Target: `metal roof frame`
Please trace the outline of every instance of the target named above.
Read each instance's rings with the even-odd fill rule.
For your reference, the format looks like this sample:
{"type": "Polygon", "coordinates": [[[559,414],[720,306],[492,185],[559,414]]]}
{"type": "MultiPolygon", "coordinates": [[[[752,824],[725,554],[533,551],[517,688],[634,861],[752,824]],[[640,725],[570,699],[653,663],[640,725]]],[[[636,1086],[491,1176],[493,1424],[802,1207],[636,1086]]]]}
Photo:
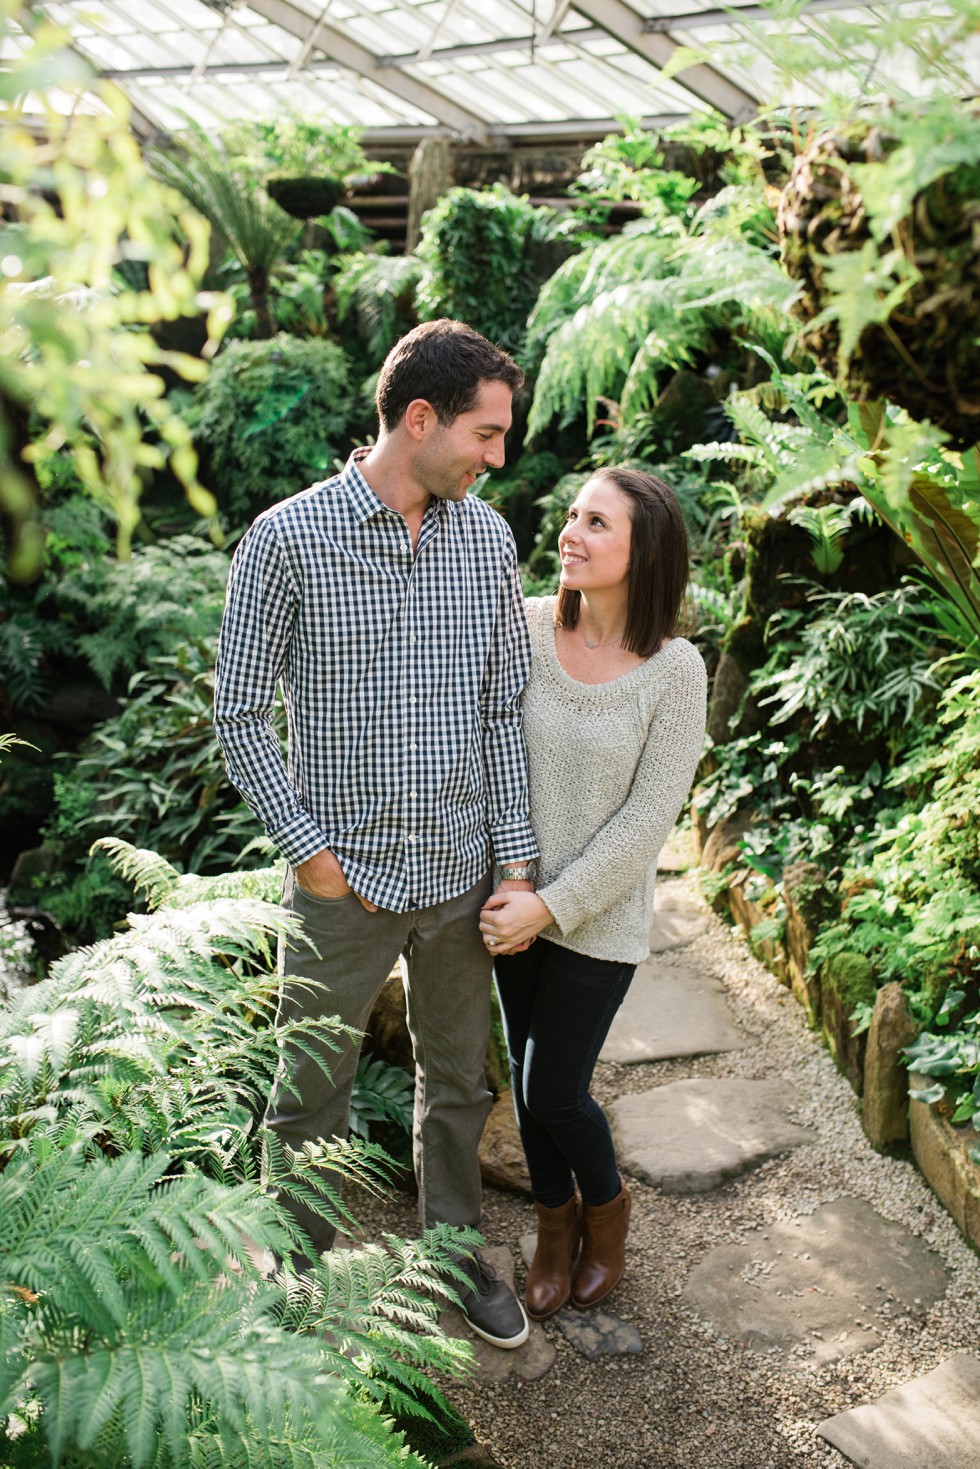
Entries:
{"type": "MultiPolygon", "coordinates": [[[[291,112],[361,125],[367,142],[438,135],[496,147],[530,138],[594,137],[615,128],[618,114],[677,120],[712,108],[731,121],[749,121],[769,99],[765,57],[755,73],[729,46],[772,18],[756,0],[719,6],[718,0],[42,0],[34,5],[70,30],[76,50],[127,94],[134,108],[133,125],[141,134],[164,133],[180,126],[182,112],[213,128],[236,116],[291,112]],[[710,55],[666,80],[662,71],[684,46],[706,46],[710,55]]],[[[831,10],[868,25],[869,42],[874,38],[874,13],[886,0],[805,0],[795,23],[803,27],[831,10]]],[[[888,0],[888,8],[924,7],[926,0],[888,0]]]]}

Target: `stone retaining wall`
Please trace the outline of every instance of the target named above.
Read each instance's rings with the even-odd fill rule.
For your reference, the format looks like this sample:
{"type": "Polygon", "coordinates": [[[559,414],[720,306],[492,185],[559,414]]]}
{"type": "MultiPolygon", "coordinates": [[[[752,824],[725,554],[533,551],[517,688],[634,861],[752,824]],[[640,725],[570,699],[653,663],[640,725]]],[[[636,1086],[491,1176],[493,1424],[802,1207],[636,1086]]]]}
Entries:
{"type": "Polygon", "coordinates": [[[917,1166],[970,1241],[980,1248],[980,1169],[967,1155],[978,1139],[972,1127],[953,1127],[942,1114],[940,1106],[909,1100],[910,1086],[916,1086],[900,1056],[917,1034],[901,986],[894,982],[877,989],[869,962],[861,955],[843,953],[811,970],[808,955],[820,927],[836,915],[836,900],[828,893],[822,869],[811,863],[794,864],[783,872],[784,927],[781,938],[771,937],[772,902],[752,896],[755,874],[739,863],[739,839],[749,826],[744,812],[699,837],[701,869],[728,877],[711,905],[718,911],[727,911],[735,924],[743,929],[758,958],[795,994],[811,1026],[819,1031],[862,1103],[862,1124],[870,1142],[880,1150],[910,1144],[917,1166]],[[870,1028],[855,1037],[850,1016],[859,1004],[873,1006],[870,1028]],[[764,924],[760,937],[753,938],[753,930],[764,924]]]}

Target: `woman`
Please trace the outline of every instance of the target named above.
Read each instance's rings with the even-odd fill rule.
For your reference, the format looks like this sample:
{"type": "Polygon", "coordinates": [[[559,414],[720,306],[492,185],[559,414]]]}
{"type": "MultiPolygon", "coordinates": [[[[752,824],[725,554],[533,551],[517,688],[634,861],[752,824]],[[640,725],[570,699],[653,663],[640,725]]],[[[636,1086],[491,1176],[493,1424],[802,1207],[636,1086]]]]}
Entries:
{"type": "Polygon", "coordinates": [[[688,576],[687,537],[674,492],[650,474],[616,468],[598,471],[578,493],[559,538],[561,569],[559,596],[528,602],[533,671],[523,700],[533,823],[541,853],[536,891],[505,891],[492,896],[480,915],[484,941],[497,958],[496,974],[510,1058],[516,1111],[531,1178],[538,1221],[537,1247],[525,1285],[528,1314],[537,1321],[552,1316],[569,1298],[579,1309],[596,1305],[610,1293],[623,1274],[631,1195],[619,1174],[607,1119],[588,1091],[598,1054],[639,962],[648,957],[656,858],[687,797],[703,743],[707,675],[699,653],[674,632],[688,576]]]}

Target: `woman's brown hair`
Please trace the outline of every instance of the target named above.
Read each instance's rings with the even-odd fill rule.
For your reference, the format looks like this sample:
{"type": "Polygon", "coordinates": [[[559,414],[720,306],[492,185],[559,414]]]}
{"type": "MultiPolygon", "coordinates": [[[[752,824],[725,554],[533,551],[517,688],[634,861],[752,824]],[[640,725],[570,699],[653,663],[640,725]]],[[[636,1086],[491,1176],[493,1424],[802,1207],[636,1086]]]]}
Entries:
{"type": "MultiPolygon", "coordinates": [[[[622,648],[645,658],[654,655],[664,640],[675,633],[689,575],[689,557],[686,527],[676,495],[665,483],[653,475],[637,470],[615,467],[598,470],[591,480],[608,480],[630,500],[631,536],[626,628],[622,648]]],[[[559,587],[555,616],[555,625],[571,630],[578,624],[581,592],[559,587]]]]}

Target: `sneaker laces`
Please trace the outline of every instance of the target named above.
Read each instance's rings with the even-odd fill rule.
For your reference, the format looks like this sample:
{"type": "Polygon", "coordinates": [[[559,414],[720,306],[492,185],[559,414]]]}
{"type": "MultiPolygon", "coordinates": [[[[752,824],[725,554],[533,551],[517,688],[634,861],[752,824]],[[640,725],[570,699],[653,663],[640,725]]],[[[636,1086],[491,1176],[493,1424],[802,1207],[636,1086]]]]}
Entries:
{"type": "Polygon", "coordinates": [[[495,1284],[501,1281],[503,1277],[496,1268],[477,1253],[473,1257],[461,1259],[459,1263],[477,1294],[482,1297],[489,1295],[495,1284]]]}

